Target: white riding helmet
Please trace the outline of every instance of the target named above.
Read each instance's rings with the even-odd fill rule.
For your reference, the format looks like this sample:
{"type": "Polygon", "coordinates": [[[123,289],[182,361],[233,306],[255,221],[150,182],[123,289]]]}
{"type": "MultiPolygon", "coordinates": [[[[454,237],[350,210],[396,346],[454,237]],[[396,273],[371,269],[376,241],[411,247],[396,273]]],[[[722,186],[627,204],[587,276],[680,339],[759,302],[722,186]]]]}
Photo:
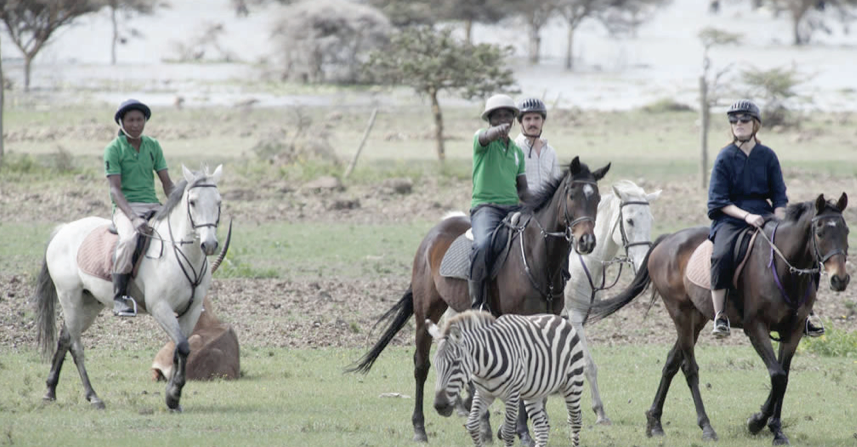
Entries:
{"type": "Polygon", "coordinates": [[[520,111],[514,101],[508,95],[498,94],[490,97],[486,102],[485,109],[481,116],[484,121],[489,121],[488,117],[492,111],[505,108],[512,110],[516,117],[520,111]]]}

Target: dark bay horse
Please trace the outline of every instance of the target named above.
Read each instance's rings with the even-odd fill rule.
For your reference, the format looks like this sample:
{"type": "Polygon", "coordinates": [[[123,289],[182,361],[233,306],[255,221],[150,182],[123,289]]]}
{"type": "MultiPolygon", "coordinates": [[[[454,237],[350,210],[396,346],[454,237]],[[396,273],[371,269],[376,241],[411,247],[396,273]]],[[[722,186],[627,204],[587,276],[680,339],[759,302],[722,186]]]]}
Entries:
{"type": "MultiPolygon", "coordinates": [[[[764,235],[756,238],[753,249],[737,284],[737,296],[727,300],[726,311],[733,327],[742,328],[766,366],[771,380],[771,390],[760,411],[749,418],[747,427],[755,435],[767,425],[774,436],[773,445],[784,445],[790,443],[782,430],[781,415],[784,395],[787,387],[791,360],[803,333],[804,323],[814,304],[821,270],[827,270],[831,290],[843,292],[850,280],[846,267],[848,228],[842,214],[848,202],[844,192],[837,202],[826,201],[822,194],[813,202],[806,202],[788,206],[784,220],[775,219],[765,224],[764,235]],[[780,338],[779,353],[775,355],[770,336],[771,331],[778,331],[780,338]]],[[[658,238],[631,285],[616,297],[595,304],[590,314],[591,321],[596,321],[612,314],[630,302],[652,284],[656,293],[661,296],[677,330],[677,340],[667,357],[659,387],[651,408],[646,412],[648,436],[664,434],[661,422],[663,407],[671,381],[681,367],[695,403],[698,423],[706,440],[716,440],[717,436],[706,414],[699,389],[698,368],[694,355],[694,346],[702,329],[714,316],[709,290],[695,285],[685,277],[687,264],[693,252],[708,236],[707,226],[684,230],[658,238]]]]}
{"type": "MultiPolygon", "coordinates": [[[[522,215],[532,217],[524,228],[514,236],[508,257],[495,279],[490,281],[486,301],[496,315],[510,313],[517,314],[560,313],[564,306],[563,293],[564,275],[572,242],[580,253],[590,253],[595,247],[594,229],[597,206],[600,200],[597,183],[609,170],[609,164],[593,172],[575,157],[563,176],[546,185],[522,208],[522,215]]],[[[416,384],[415,405],[412,419],[416,441],[426,442],[423,408],[424,386],[430,366],[430,352],[432,339],[425,323],[428,318],[436,324],[449,306],[460,313],[471,307],[466,280],[442,277],[439,272],[443,256],[454,240],[471,226],[469,219],[460,216],[446,219],[431,229],[418,248],[414,259],[411,285],[400,300],[377,321],[391,320],[379,341],[349,371],[368,372],[383,350],[414,314],[416,323],[415,336],[414,374],[416,384]]]]}

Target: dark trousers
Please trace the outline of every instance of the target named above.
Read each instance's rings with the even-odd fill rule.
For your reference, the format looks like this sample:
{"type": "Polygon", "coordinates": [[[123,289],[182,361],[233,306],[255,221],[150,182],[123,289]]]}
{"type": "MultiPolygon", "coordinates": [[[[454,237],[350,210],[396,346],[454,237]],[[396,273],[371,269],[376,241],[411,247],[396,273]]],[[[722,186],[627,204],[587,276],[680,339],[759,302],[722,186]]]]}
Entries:
{"type": "Polygon", "coordinates": [[[733,279],[735,266],[734,257],[734,251],[736,242],[739,235],[748,225],[743,223],[735,223],[728,221],[721,224],[714,235],[713,244],[713,251],[711,257],[711,282],[712,290],[728,289],[733,287],[733,279]]]}
{"type": "Polygon", "coordinates": [[[482,281],[489,275],[493,266],[493,259],[490,248],[491,242],[491,235],[508,213],[513,211],[519,207],[516,205],[506,205],[484,204],[471,209],[471,221],[472,231],[474,239],[470,258],[471,262],[470,280],[482,281]]]}

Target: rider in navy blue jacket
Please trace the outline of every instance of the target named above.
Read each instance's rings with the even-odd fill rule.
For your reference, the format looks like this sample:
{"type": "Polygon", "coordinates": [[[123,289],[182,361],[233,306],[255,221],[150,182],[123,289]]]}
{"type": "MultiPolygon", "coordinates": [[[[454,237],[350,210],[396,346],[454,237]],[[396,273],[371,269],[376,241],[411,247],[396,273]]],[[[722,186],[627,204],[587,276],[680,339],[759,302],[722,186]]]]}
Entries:
{"type": "MultiPolygon", "coordinates": [[[[714,244],[711,260],[711,275],[712,297],[715,313],[714,335],[720,338],[730,335],[729,320],[723,312],[726,290],[731,287],[734,268],[732,255],[737,237],[741,231],[749,226],[762,227],[765,221],[764,216],[772,214],[783,219],[788,201],[780,163],[774,151],[757,140],[756,135],[761,126],[760,109],[751,100],[739,100],[728,109],[727,113],[734,141],[720,151],[716,159],[712,172],[709,188],[708,215],[712,222],[709,237],[714,244]]],[[[823,334],[823,327],[814,325],[808,319],[805,332],[813,337],[823,334]]]]}

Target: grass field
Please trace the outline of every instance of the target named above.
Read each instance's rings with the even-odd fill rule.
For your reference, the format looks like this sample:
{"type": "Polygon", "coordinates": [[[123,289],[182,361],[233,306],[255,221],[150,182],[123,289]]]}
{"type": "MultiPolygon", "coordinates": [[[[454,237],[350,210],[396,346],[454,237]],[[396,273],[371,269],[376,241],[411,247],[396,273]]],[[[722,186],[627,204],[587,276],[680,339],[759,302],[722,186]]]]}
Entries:
{"type": "MultiPolygon", "coordinates": [[[[0,308],[16,310],[0,318],[2,337],[12,349],[0,356],[0,445],[276,445],[375,446],[412,445],[412,398],[378,398],[384,392],[413,396],[412,348],[391,346],[368,377],[341,375],[341,369],[361,356],[365,348],[289,349],[242,344],[242,377],[239,381],[190,382],[184,390],[182,415],[167,412],[163,399],[164,384],[150,382],[148,367],[161,334],[140,338],[145,319],[128,326],[102,316],[95,322],[101,338],[87,338],[87,365],[93,384],[108,407],[104,412],[93,411],[85,401],[72,360],[67,360],[55,404],[41,403],[48,365],[40,362],[32,346],[19,344],[31,337],[32,327],[19,322],[32,317],[22,306],[2,307],[24,299],[29,286],[16,285],[17,296],[6,295],[13,279],[31,285],[43,255],[44,246],[53,225],[91,214],[109,216],[110,208],[101,169],[101,151],[114,133],[108,108],[83,104],[72,113],[56,114],[45,105],[6,108],[7,156],[0,178],[0,308]]],[[[376,291],[401,293],[408,280],[415,249],[426,232],[447,209],[467,210],[470,184],[470,137],[482,124],[472,108],[445,107],[447,164],[437,166],[428,105],[403,100],[403,105],[382,110],[357,169],[341,193],[302,192],[305,182],[326,174],[340,177],[366,125],[367,110],[308,106],[300,110],[215,109],[157,110],[147,132],[160,139],[175,177],[179,164],[224,163],[224,216],[238,214],[231,252],[215,278],[255,282],[274,296],[223,296],[245,283],[225,283],[219,292],[224,303],[240,301],[246,307],[240,316],[220,307],[223,319],[244,328],[244,340],[282,333],[269,345],[288,346],[289,338],[308,335],[283,333],[296,319],[318,318],[318,328],[337,318],[362,337],[370,328],[354,326],[378,316],[362,309],[355,315],[302,316],[301,312],[318,300],[320,309],[343,309],[343,300],[375,300],[373,309],[389,307],[389,297],[368,296],[376,291]],[[259,142],[295,135],[299,114],[313,122],[305,129],[339,155],[340,164],[308,160],[282,165],[258,159],[253,149],[259,142]],[[290,281],[331,287],[331,277],[348,286],[324,291],[341,301],[323,302],[309,286],[299,299],[277,291],[290,281]],[[384,196],[383,181],[396,177],[411,178],[415,192],[405,196],[384,196]],[[329,205],[337,199],[360,199],[361,207],[343,212],[329,205]],[[256,308],[256,301],[283,300],[284,308],[256,308]]],[[[705,223],[704,190],[696,187],[698,166],[696,115],[688,112],[594,112],[574,110],[552,113],[545,133],[564,161],[578,154],[593,168],[612,161],[608,182],[626,178],[664,192],[652,209],[656,221],[652,235],[705,223]]],[[[824,294],[824,316],[839,332],[834,340],[802,351],[795,360],[782,418],[793,445],[852,446],[857,444],[857,343],[843,334],[854,331],[856,302],[852,289],[843,295],[824,294]]],[[[666,439],[645,439],[643,413],[652,401],[668,346],[636,340],[637,344],[595,348],[602,393],[613,427],[595,427],[586,392],[582,444],[601,446],[685,446],[702,444],[689,392],[681,375],[675,378],[663,417],[666,439]]],[[[856,191],[857,157],[853,150],[854,127],[847,115],[821,114],[802,121],[801,128],[764,133],[763,140],[777,151],[785,170],[793,200],[808,200],[820,192],[829,195],[856,191]]],[[[748,434],[744,421],[762,405],[771,383],[761,362],[750,347],[704,344],[697,350],[704,401],[722,446],[770,445],[768,430],[755,437],[748,434]]],[[[427,430],[432,445],[471,445],[459,418],[443,419],[432,410],[433,372],[426,387],[427,430]]],[[[567,445],[569,432],[559,400],[551,400],[551,446],[567,445]]],[[[711,162],[724,141],[722,125],[715,124],[710,140],[711,162]]],[[[598,328],[605,332],[637,323],[609,321],[598,328]]],[[[503,405],[495,404],[492,418],[497,429],[503,405]]],[[[857,214],[850,208],[845,215],[850,223],[857,214]]]]}

